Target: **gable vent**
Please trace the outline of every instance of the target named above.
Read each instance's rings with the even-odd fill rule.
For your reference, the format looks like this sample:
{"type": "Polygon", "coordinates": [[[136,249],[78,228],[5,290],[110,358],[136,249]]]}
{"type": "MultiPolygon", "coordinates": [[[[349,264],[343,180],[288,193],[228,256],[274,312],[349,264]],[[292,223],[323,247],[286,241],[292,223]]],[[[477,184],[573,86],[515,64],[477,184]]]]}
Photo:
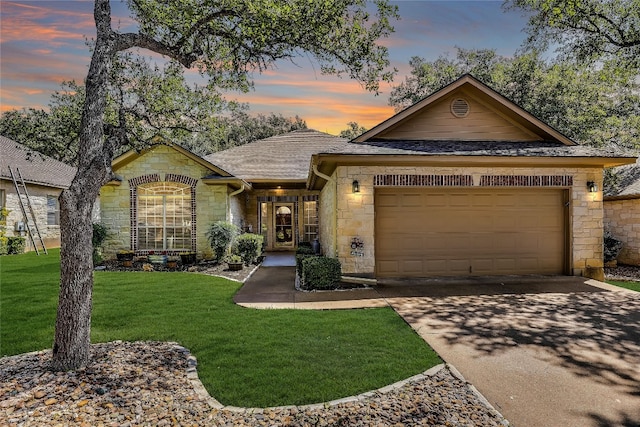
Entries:
{"type": "Polygon", "coordinates": [[[465,99],[457,98],[452,101],[451,106],[451,111],[454,116],[459,118],[466,117],[469,112],[469,104],[465,99]]]}

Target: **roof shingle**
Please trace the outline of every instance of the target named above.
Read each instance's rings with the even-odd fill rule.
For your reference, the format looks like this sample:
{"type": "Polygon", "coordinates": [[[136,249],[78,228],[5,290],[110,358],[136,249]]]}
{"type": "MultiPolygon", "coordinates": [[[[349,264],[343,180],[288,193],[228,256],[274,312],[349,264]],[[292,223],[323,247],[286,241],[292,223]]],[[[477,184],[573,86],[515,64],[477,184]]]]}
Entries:
{"type": "Polygon", "coordinates": [[[4,136],[0,136],[0,178],[10,180],[11,176],[9,170],[9,166],[13,169],[18,168],[25,182],[35,184],[58,188],[68,188],[72,180],[76,173],[76,168],[44,155],[4,136]]]}
{"type": "Polygon", "coordinates": [[[348,140],[310,129],[304,129],[256,141],[205,156],[206,160],[236,176],[247,181],[274,180],[293,180],[306,181],[308,174],[311,156],[319,152],[330,152],[341,149],[346,145],[348,140]]]}

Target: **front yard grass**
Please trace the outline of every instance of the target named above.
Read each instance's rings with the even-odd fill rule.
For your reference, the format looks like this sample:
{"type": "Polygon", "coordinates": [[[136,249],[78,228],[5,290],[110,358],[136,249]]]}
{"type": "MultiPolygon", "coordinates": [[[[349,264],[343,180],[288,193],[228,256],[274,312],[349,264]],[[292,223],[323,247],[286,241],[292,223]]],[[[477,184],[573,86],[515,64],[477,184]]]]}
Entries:
{"type": "Polygon", "coordinates": [[[607,283],[617,286],[625,288],[638,292],[640,292],[640,282],[632,281],[624,281],[608,280],[607,283]]]}
{"type": "MultiPolygon", "coordinates": [[[[439,358],[391,308],[376,309],[321,311],[297,310],[255,310],[236,306],[231,299],[241,284],[226,279],[190,273],[132,272],[95,272],[92,342],[127,341],[176,341],[190,350],[198,358],[198,374],[209,393],[225,405],[256,407],[305,404],[333,400],[381,387],[421,372],[441,362],[439,358]]],[[[53,340],[59,281],[59,251],[53,250],[47,255],[28,254],[0,257],[0,355],[10,355],[49,348],[53,340]]]]}

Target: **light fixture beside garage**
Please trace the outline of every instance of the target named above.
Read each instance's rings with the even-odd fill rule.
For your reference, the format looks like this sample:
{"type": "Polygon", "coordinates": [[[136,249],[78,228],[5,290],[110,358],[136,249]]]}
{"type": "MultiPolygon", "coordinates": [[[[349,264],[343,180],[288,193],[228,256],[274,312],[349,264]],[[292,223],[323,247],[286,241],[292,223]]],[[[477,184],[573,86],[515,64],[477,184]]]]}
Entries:
{"type": "Polygon", "coordinates": [[[360,191],[360,185],[358,180],[354,180],[352,183],[352,193],[359,193],[360,191]]]}
{"type": "Polygon", "coordinates": [[[591,193],[595,193],[598,191],[598,187],[595,181],[588,181],[587,184],[588,191],[591,193]]]}

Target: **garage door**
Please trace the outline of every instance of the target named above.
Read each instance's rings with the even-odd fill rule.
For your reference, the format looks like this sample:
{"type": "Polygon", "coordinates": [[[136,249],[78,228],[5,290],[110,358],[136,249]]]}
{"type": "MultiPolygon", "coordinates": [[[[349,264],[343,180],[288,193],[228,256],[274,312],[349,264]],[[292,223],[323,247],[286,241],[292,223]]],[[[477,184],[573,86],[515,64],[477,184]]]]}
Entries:
{"type": "Polygon", "coordinates": [[[378,188],[375,192],[376,226],[375,230],[376,276],[381,277],[414,277],[531,274],[564,274],[566,261],[566,190],[550,189],[410,189],[404,188],[378,188]]]}

